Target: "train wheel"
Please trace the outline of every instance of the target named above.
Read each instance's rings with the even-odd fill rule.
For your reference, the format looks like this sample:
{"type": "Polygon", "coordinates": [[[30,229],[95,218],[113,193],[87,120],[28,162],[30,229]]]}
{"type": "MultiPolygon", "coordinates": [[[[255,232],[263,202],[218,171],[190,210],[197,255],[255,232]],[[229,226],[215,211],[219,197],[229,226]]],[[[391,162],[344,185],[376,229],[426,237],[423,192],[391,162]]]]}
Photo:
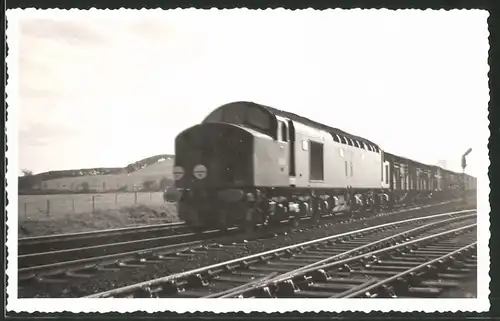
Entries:
{"type": "Polygon", "coordinates": [[[319,198],[315,197],[313,197],[310,203],[312,215],[311,218],[311,222],[314,224],[318,223],[320,219],[322,210],[321,207],[321,203],[320,205],[321,200],[319,198]]]}
{"type": "Polygon", "coordinates": [[[254,213],[253,209],[247,209],[245,214],[244,227],[245,234],[249,235],[253,233],[255,228],[254,213]]]}
{"type": "Polygon", "coordinates": [[[229,228],[228,219],[227,214],[226,213],[222,213],[220,214],[219,215],[219,220],[218,225],[220,230],[224,232],[227,232],[229,228]]]}
{"type": "Polygon", "coordinates": [[[296,216],[295,216],[291,218],[289,222],[291,227],[293,228],[297,228],[300,224],[300,218],[296,216]]]}

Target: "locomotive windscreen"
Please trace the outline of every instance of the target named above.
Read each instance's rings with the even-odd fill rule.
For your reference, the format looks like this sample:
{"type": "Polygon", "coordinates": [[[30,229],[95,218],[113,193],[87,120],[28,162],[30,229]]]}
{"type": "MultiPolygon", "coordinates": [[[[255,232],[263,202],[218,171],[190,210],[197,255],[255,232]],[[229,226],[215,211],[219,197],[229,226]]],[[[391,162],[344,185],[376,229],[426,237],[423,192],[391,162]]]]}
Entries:
{"type": "Polygon", "coordinates": [[[185,188],[209,187],[222,188],[251,185],[253,181],[253,138],[251,134],[240,128],[229,124],[215,123],[205,123],[191,128],[180,134],[176,140],[176,167],[181,168],[184,174],[176,183],[176,187],[185,188]]]}

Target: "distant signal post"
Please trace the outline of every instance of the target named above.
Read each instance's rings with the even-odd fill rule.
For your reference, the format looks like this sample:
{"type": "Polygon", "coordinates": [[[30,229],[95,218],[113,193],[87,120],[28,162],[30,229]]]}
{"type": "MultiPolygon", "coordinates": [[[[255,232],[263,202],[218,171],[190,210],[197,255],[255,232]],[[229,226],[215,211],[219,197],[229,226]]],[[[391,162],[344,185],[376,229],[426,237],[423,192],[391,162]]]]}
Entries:
{"type": "Polygon", "coordinates": [[[462,172],[462,194],[463,202],[466,203],[466,186],[465,173],[465,169],[467,165],[466,158],[467,155],[471,153],[472,149],[473,148],[469,148],[462,156],[461,162],[462,172]]]}

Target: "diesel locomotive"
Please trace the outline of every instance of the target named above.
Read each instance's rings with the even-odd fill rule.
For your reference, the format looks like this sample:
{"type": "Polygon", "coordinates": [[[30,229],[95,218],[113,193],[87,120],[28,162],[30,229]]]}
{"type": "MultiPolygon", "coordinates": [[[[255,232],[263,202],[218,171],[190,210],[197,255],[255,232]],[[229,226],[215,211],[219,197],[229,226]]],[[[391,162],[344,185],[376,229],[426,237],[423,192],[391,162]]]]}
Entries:
{"type": "Polygon", "coordinates": [[[251,102],[233,102],[216,108],[202,122],[181,132],[175,139],[175,166],[173,170],[175,185],[164,193],[165,201],[176,201],[180,218],[195,229],[224,228],[231,226],[240,226],[251,228],[258,224],[271,224],[287,219],[296,223],[302,216],[310,216],[316,221],[323,214],[342,212],[355,213],[362,210],[378,211],[399,205],[434,199],[442,199],[460,195],[464,188],[471,191],[476,189],[476,178],[460,173],[456,173],[434,166],[424,164],[386,152],[375,143],[369,140],[288,112],[251,102]]]}

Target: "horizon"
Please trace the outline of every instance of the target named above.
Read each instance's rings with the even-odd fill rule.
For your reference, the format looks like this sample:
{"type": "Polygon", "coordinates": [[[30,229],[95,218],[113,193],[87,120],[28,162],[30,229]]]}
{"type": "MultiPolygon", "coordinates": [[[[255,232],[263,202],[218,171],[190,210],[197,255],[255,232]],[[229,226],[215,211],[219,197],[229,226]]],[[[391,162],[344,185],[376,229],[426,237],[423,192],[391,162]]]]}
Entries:
{"type": "MultiPolygon", "coordinates": [[[[24,170],[31,172],[31,175],[36,175],[51,172],[63,171],[80,170],[88,170],[101,168],[108,169],[106,168],[120,169],[124,169],[129,165],[142,160],[161,155],[168,155],[174,157],[175,157],[175,154],[159,154],[157,155],[153,155],[149,157],[143,158],[139,160],[135,161],[124,166],[104,167],[103,166],[97,167],[76,168],[58,169],[54,169],[38,173],[32,172],[28,169],[20,169],[21,173],[17,176],[22,177],[27,176],[29,175],[24,175],[24,170]]],[[[437,166],[447,170],[450,170],[445,162],[444,167],[443,164],[438,164],[440,163],[439,159],[436,164],[425,164],[428,165],[433,166],[437,166]]],[[[160,158],[157,162],[161,162],[160,158]]],[[[397,155],[400,156],[402,155],[397,155]]]]}
{"type": "Polygon", "coordinates": [[[122,167],[142,159],[161,154],[174,154],[174,138],[184,129],[200,122],[212,110],[230,101],[247,100],[295,113],[375,142],[385,151],[429,165],[435,165],[444,160],[449,170],[461,173],[461,156],[468,148],[472,149],[465,172],[478,177],[488,163],[487,140],[488,70],[488,30],[484,11],[391,12],[387,11],[267,11],[248,13],[243,10],[215,11],[198,10],[115,13],[111,11],[68,12],[51,10],[19,12],[19,71],[9,76],[19,81],[19,174],[23,168],[38,173],[50,171],[105,167],[122,167]],[[254,19],[262,22],[255,26],[254,19]]]}

